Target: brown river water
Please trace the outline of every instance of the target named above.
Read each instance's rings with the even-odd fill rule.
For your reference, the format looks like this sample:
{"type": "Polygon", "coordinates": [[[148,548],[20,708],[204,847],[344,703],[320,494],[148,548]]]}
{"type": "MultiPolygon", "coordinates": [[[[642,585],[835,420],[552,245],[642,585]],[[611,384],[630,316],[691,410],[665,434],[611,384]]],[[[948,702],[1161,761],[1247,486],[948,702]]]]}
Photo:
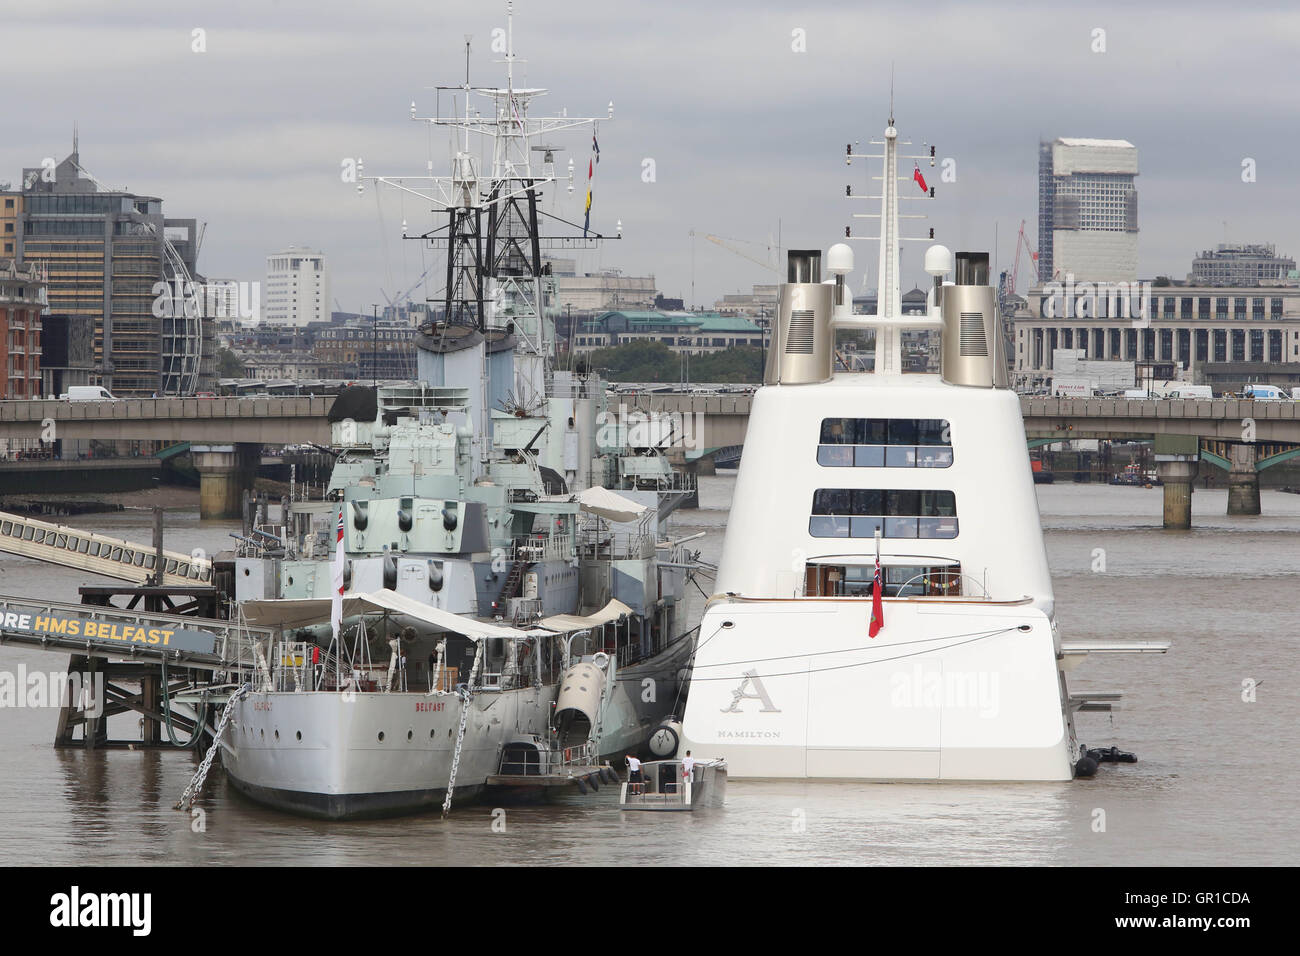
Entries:
{"type": "MultiPolygon", "coordinates": [[[[1070,484],[1037,486],[1063,637],[1073,639],[1170,639],[1171,653],[1086,662],[1071,675],[1071,688],[1126,691],[1122,710],[1076,717],[1082,742],[1137,752],[1137,764],[1103,765],[1095,778],[1060,784],[897,784],[730,781],[726,808],[692,814],[619,814],[613,788],[548,805],[506,809],[504,833],[487,805],[455,809],[446,821],[435,815],[334,824],[298,818],[255,806],[229,789],[215,770],[201,801],[203,824],[172,808],[197,764],[190,752],[54,750],[57,708],[0,707],[0,864],[416,864],[483,865],[653,862],[660,865],[771,864],[1278,865],[1300,861],[1300,688],[1291,647],[1300,595],[1300,496],[1264,491],[1262,517],[1226,517],[1226,491],[1196,491],[1192,532],[1165,532],[1161,525],[1161,490],[1070,484]],[[1255,701],[1242,701],[1242,681],[1258,681],[1255,701]],[[1105,549],[1105,572],[1093,571],[1097,548],[1105,549]],[[1094,830],[1097,809],[1105,812],[1105,832],[1094,830]]],[[[104,579],[0,554],[0,593],[77,601],[77,587],[104,579]]],[[[193,492],[167,494],[167,548],[227,549],[234,523],[199,522],[193,492]]],[[[734,477],[726,472],[701,481],[701,508],[676,515],[676,533],[708,532],[701,544],[705,558],[717,559],[734,477]]],[[[143,542],[151,540],[151,515],[146,509],[71,518],[68,523],[143,542]]],[[[59,670],[65,656],[0,647],[0,671],[59,670]]]]}

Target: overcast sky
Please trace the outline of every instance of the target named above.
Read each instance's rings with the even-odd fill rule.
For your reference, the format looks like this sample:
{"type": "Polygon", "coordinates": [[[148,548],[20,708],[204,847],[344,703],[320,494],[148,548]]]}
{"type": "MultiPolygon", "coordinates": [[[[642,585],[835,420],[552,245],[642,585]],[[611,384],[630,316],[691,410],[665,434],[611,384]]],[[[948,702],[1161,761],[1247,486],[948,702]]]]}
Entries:
{"type": "MultiPolygon", "coordinates": [[[[611,2],[518,0],[514,41],[526,83],[552,90],[535,112],[602,116],[613,99],[616,120],[602,123],[592,226],[610,235],[621,218],[626,237],[582,258],[581,266],[655,275],[664,294],[690,299],[693,265],[697,305],[772,279],[761,267],[703,240],[705,232],[749,240],[758,258],[779,230],[782,246],[829,246],[866,204],[844,200],[847,181],[861,194],[877,169],[844,164],[844,143],[878,137],[888,117],[891,61],[899,134],[956,161],[956,183],[924,168],[939,195],[909,234],[930,228],[953,249],[993,249],[1004,268],[1011,260],[1021,219],[1036,244],[1036,146],[1041,137],[1128,138],[1139,150],[1140,275],[1185,275],[1196,252],[1226,240],[1276,243],[1280,252],[1300,256],[1300,126],[1296,122],[1300,9],[1288,4],[1155,3],[1031,3],[611,2]],[[1256,182],[1241,181],[1245,158],[1255,160],[1256,182]],[[655,182],[642,181],[645,159],[654,159],[655,182]]],[[[261,280],[267,254],[294,243],[325,251],[334,296],[346,310],[362,310],[415,283],[424,269],[417,243],[400,240],[400,220],[425,229],[432,219],[415,201],[357,193],[339,177],[342,159],[362,156],[369,174],[446,172],[446,139],[409,120],[409,102],[432,114],[434,86],[462,82],[464,34],[473,34],[472,83],[492,86],[504,76],[490,49],[493,28],[505,27],[505,0],[207,0],[63,0],[48,4],[2,0],[0,182],[18,180],[21,169],[70,152],[73,122],[80,127],[81,163],[108,184],[164,198],[164,213],[208,223],[198,267],[210,277],[261,280]],[[192,52],[194,29],[206,30],[206,53],[192,52]]],[[[875,285],[876,243],[859,242],[854,289],[875,285]]],[[[574,196],[546,197],[545,207],[580,221],[581,181],[574,196]]],[[[920,243],[908,243],[902,265],[907,286],[921,282],[920,243]]],[[[590,138],[570,134],[556,166],[572,155],[584,172],[590,138]]],[[[854,231],[871,234],[873,220],[858,220],[854,231]]]]}

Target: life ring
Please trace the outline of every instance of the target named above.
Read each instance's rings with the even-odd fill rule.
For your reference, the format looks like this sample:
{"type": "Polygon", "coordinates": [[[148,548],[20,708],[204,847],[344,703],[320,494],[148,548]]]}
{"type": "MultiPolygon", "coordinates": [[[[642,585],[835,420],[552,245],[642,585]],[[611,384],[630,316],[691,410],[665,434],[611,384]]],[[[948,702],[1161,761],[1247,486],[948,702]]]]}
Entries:
{"type": "Polygon", "coordinates": [[[593,662],[596,667],[603,671],[607,669],[609,659],[609,655],[603,651],[597,651],[593,656],[593,662]]]}

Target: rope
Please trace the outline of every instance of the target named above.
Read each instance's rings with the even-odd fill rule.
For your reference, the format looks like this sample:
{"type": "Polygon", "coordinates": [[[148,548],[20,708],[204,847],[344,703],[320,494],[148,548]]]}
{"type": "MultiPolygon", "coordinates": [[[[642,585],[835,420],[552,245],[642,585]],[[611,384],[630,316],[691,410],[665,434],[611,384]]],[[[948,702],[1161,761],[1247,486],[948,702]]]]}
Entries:
{"type": "MultiPolygon", "coordinates": [[[[905,654],[842,665],[806,670],[763,674],[762,677],[797,676],[855,668],[915,657],[931,653],[935,650],[943,650],[991,638],[1018,628],[1006,628],[995,632],[984,632],[967,640],[954,642],[939,648],[927,648],[905,654]]],[[[699,677],[692,674],[692,683],[696,681],[734,681],[743,679],[745,674],[714,677],[699,677]]],[[[757,662],[739,661],[731,662],[731,666],[757,662]]],[[[799,657],[811,657],[815,654],[793,655],[799,657]]],[[[850,649],[824,653],[843,653],[850,649]]],[[[722,665],[705,665],[709,666],[724,666],[722,665]]]]}

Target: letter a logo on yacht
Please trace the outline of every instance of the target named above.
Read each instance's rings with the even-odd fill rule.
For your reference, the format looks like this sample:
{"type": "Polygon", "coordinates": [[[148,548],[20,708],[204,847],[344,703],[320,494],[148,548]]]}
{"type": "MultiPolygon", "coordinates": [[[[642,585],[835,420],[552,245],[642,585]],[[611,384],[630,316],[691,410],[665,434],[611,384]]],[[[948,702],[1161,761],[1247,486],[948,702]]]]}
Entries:
{"type": "Polygon", "coordinates": [[[732,699],[728,707],[722,708],[721,713],[743,713],[739,705],[742,700],[749,699],[761,701],[760,713],[781,713],[779,709],[775,707],[756,670],[752,669],[742,672],[742,680],[738,687],[731,691],[732,699]]]}

